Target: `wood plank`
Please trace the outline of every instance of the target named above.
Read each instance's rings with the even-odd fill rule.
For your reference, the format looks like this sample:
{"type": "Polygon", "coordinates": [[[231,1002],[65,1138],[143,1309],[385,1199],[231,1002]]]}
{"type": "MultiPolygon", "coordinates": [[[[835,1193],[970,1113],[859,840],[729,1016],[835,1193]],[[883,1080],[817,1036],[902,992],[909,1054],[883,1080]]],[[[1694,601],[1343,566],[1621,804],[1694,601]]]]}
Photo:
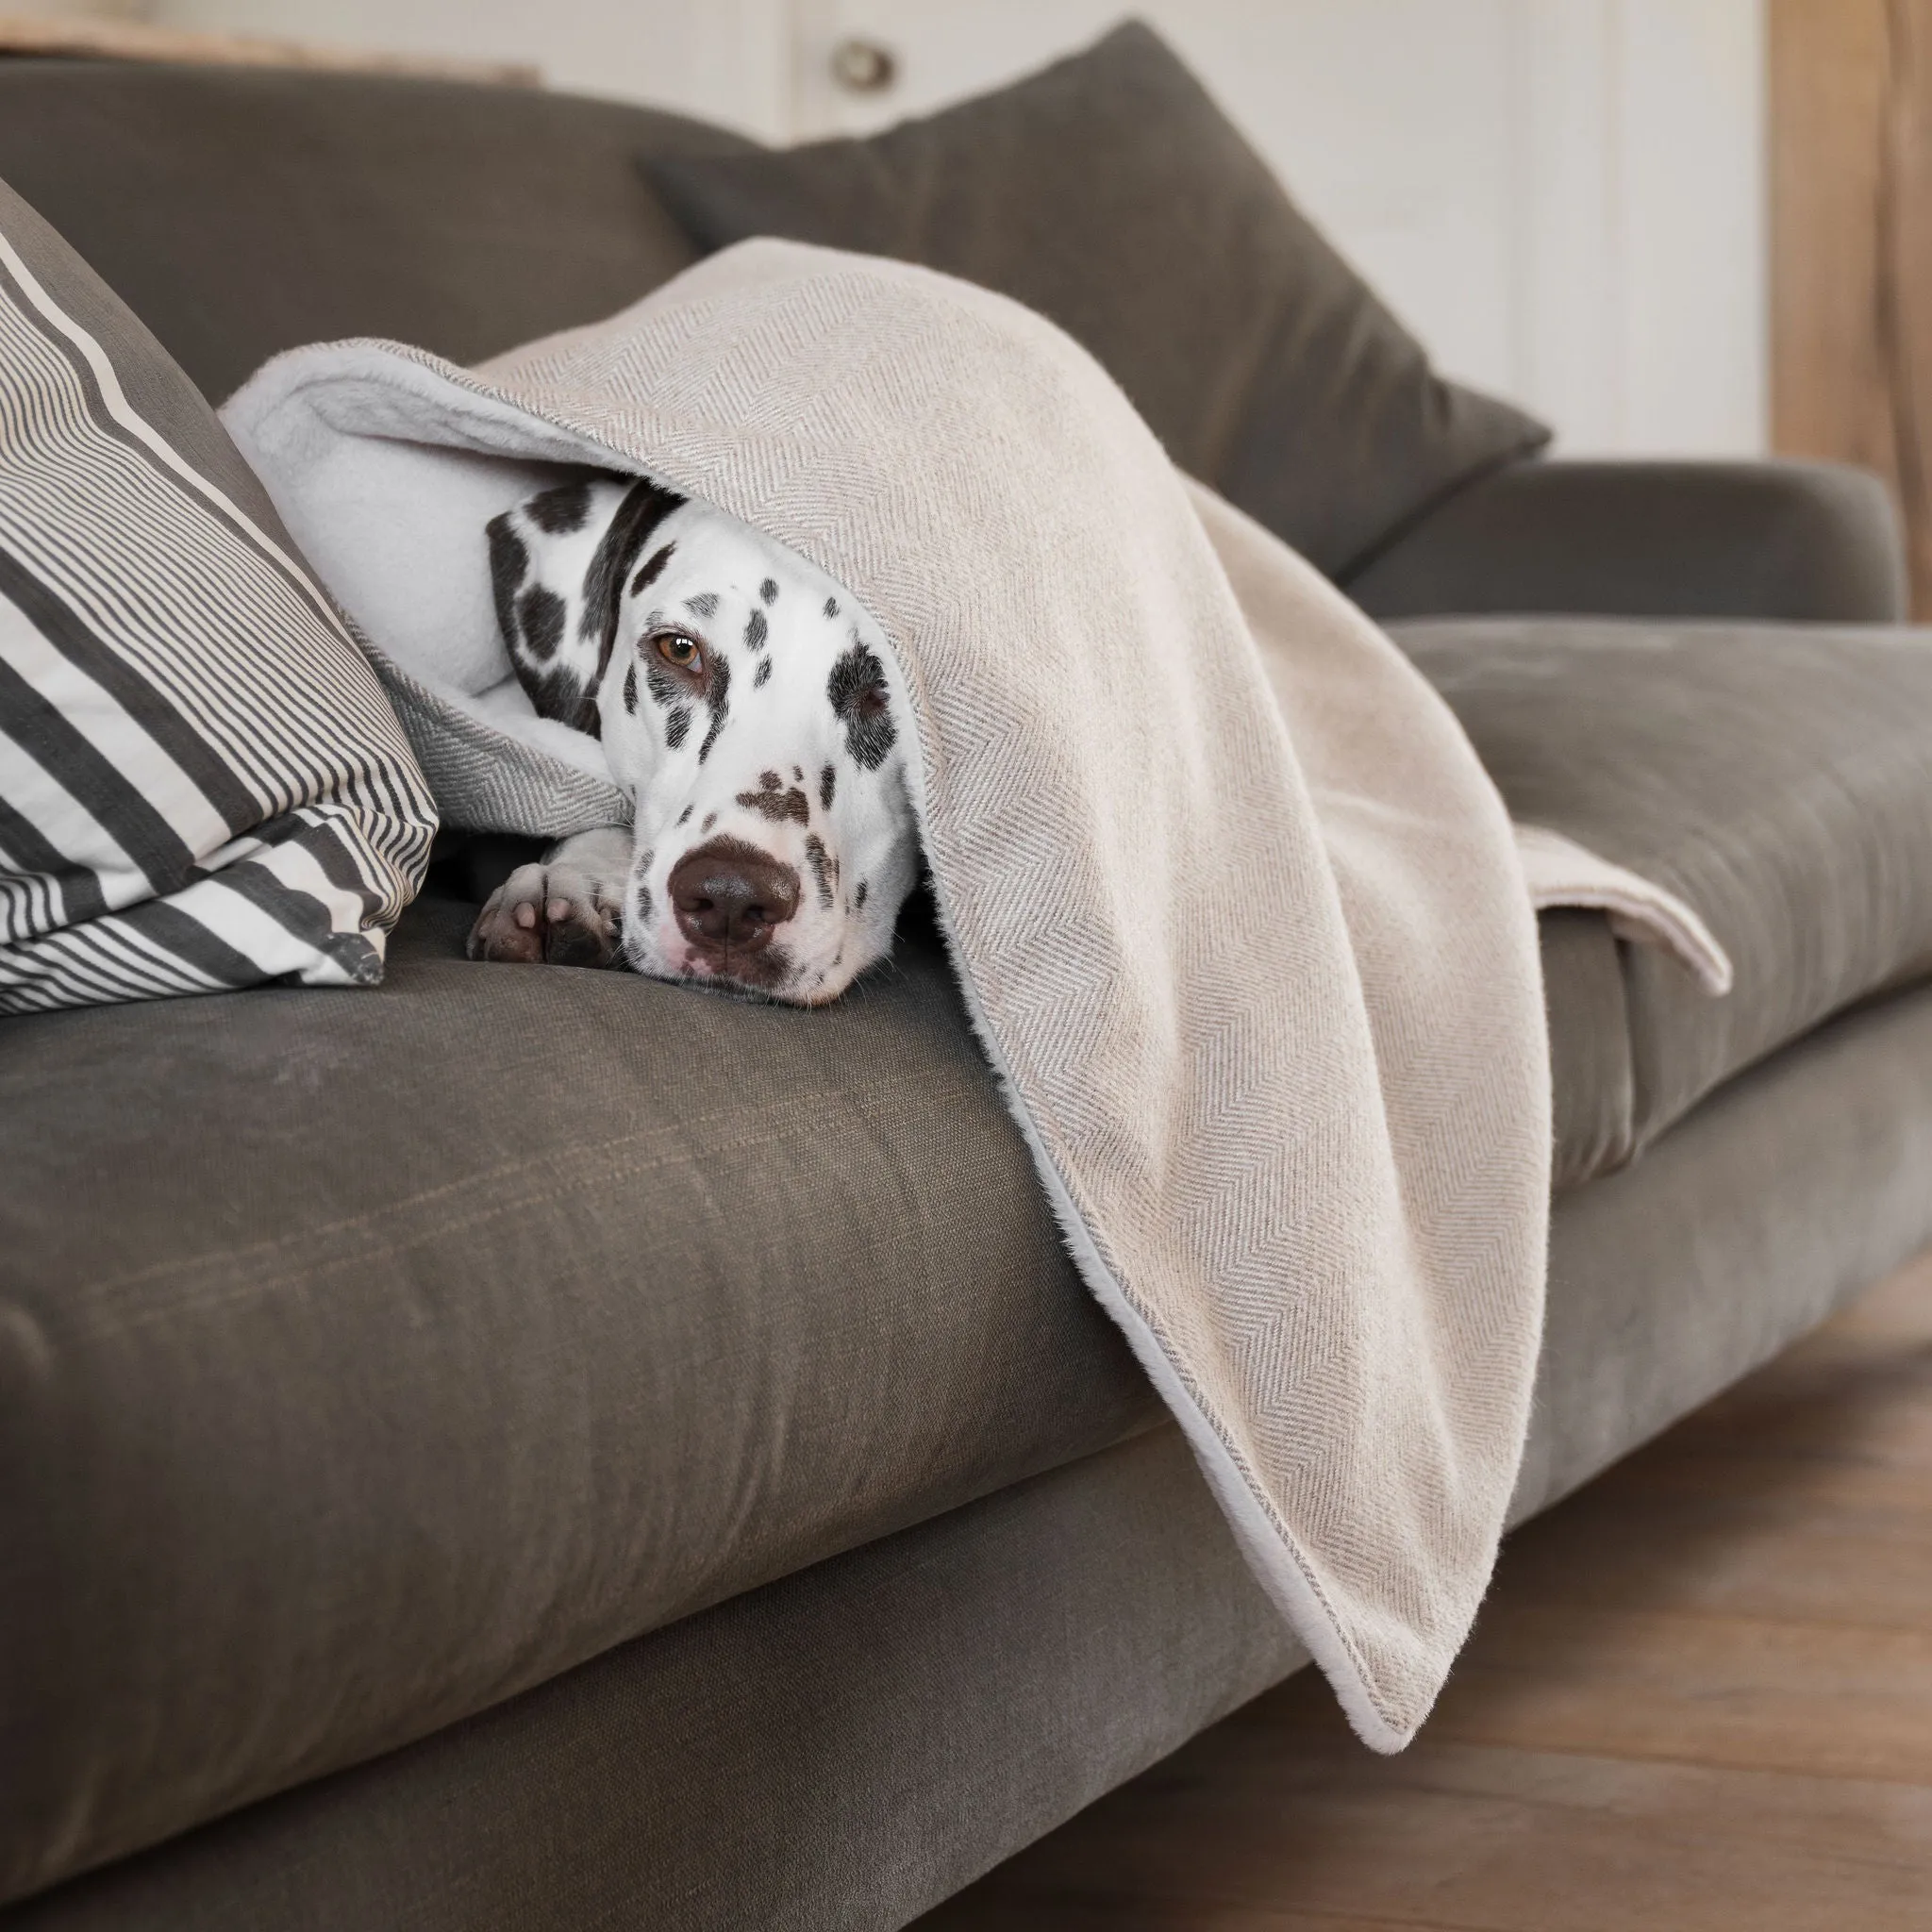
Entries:
{"type": "MultiPolygon", "coordinates": [[[[1018,1892],[1002,1895],[998,1926],[1019,1932],[1193,1932],[1205,1923],[1187,1906],[1140,1900],[1066,1898],[1048,1893],[1038,1896],[1018,1892]]],[[[1277,1910],[1268,1907],[1236,1906],[1218,1908],[1211,1922],[1215,1932],[1241,1932],[1241,1928],[1254,1928],[1254,1932],[1462,1932],[1441,1922],[1277,1910]]],[[[941,1913],[920,1921],[915,1932],[950,1926],[951,1920],[941,1913]]],[[[991,1921],[961,1921],[975,1926],[991,1921]]]]}
{"type": "Polygon", "coordinates": [[[1891,1932],[1932,1924],[1932,1257],[1924,1257],[1819,1333],[1511,1539],[1488,1606],[1434,1717],[1407,1754],[1376,1758],[1351,1739],[1327,1687],[1309,1671],[1257,1700],[920,1922],[919,1932],[1891,1932]]]}
{"type": "Polygon", "coordinates": [[[1902,1932],[1926,1924],[1926,1846],[1932,1842],[1932,1792],[1897,1786],[1619,1761],[1582,1755],[1489,1749],[1426,1740],[1397,1759],[1375,1758],[1326,1722],[1313,1734],[1232,1720],[922,1922],[921,1932],[1070,1932],[1106,1924],[1125,1932],[1231,1932],[1237,1927],[1280,1932],[1312,1919],[1485,1932],[1611,1932],[1638,1926],[1681,1932],[1902,1932]]]}
{"type": "Polygon", "coordinates": [[[1772,0],[1768,14],[1772,249],[1772,409],[1774,448],[1786,454],[1842,459],[1874,467],[1890,480],[1904,514],[1916,615],[1932,614],[1932,0],[1772,0]]]}
{"type": "Polygon", "coordinates": [[[1932,1631],[1838,1627],[1736,1616],[1519,1607],[1499,1592],[1429,1722],[1433,1734],[1460,1740],[1838,1776],[1932,1783],[1932,1631]]]}
{"type": "Polygon", "coordinates": [[[1758,1494],[1727,1492],[1729,1469],[1707,1470],[1695,1489],[1627,1481],[1602,1494],[1590,1493],[1515,1537],[1505,1562],[1508,1602],[1518,1607],[1639,1611],[1674,1609],[1708,1615],[1755,1615],[1786,1623],[1913,1631],[1924,1629],[1932,1599],[1932,1543],[1922,1511],[1903,1498],[1882,1507],[1821,1507],[1817,1490],[1791,1496],[1777,1480],[1785,1470],[1756,1468],[1758,1494]]]}
{"type": "Polygon", "coordinates": [[[1771,0],[1768,16],[1772,312],[1773,432],[1775,448],[1792,454],[1838,457],[1892,473],[1892,426],[1878,325],[1879,228],[1889,42],[1887,0],[1771,0]]]}

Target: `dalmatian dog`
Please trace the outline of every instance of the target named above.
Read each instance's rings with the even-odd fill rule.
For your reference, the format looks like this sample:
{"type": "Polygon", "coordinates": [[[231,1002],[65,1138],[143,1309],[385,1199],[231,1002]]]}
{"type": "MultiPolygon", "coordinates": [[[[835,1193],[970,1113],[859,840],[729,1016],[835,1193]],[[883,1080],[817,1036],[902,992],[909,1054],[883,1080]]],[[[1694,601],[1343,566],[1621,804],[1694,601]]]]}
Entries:
{"type": "Polygon", "coordinates": [[[617,783],[635,799],[634,825],[579,833],[514,873],[483,908],[468,941],[472,958],[610,966],[810,1006],[831,1001],[889,951],[899,908],[918,877],[917,834],[905,767],[908,712],[895,663],[872,621],[845,589],[788,549],[718,509],[650,481],[590,474],[538,493],[486,526],[496,614],[517,675],[540,714],[599,737],[617,783]]]}

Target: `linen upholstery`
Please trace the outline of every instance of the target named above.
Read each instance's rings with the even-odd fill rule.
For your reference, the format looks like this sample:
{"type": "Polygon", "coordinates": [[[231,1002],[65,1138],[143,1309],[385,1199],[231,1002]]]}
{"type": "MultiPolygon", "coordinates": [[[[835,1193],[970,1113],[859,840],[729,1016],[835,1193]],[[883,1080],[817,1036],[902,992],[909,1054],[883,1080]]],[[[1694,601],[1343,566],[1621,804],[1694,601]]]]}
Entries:
{"type": "Polygon", "coordinates": [[[386,934],[421,880],[436,822],[428,790],[376,679],[206,403],[152,337],[44,222],[0,182],[0,1011],[204,992],[290,975],[318,985],[364,986],[380,977],[386,934]]]}
{"type": "Polygon", "coordinates": [[[1510,406],[1438,377],[1422,348],[1302,213],[1198,82],[1149,27],[1130,21],[1090,48],[1010,86],[869,138],[720,156],[660,147],[647,165],[664,201],[708,250],[766,234],[916,261],[1006,292],[1061,325],[1111,372],[1184,471],[1206,481],[1331,575],[1344,573],[1407,519],[1478,474],[1543,445],[1548,430],[1510,406]]]}
{"type": "Polygon", "coordinates": [[[1553,1217],[1548,1310],[1530,1436],[1509,1517],[1516,1524],[1559,1499],[1634,1446],[1726,1388],[1932,1241],[1932,988],[1918,986],[1843,1013],[1721,1086],[1624,1170],[1562,1195],[1553,1217]]]}
{"type": "Polygon", "coordinates": [[[1821,461],[1550,460],[1507,465],[1469,483],[1396,536],[1343,582],[1351,597],[1377,618],[1513,612],[1846,623],[1903,623],[1909,614],[1905,553],[1898,515],[1883,481],[1870,472],[1821,461]]]}
{"type": "Polygon", "coordinates": [[[742,138],[666,112],[543,92],[387,76],[58,60],[0,60],[0,171],[139,314],[209,399],[220,401],[272,353],[317,338],[374,333],[421,342],[463,362],[622,307],[689,263],[695,253],[638,173],[638,158],[669,142],[693,154],[744,148],[742,138]]]}
{"type": "MultiPolygon", "coordinates": [[[[1736,984],[1724,999],[1706,999],[1674,962],[1647,946],[1622,948],[1623,1028],[1629,1057],[1628,1116],[1620,1116],[1615,1082],[1595,1083],[1596,1125],[1568,1121],[1562,1182],[1631,1159],[1714,1087],[1854,1001],[1932,970],[1932,632],[1917,629],[1523,618],[1402,623],[1393,635],[1451,705],[1518,820],[1549,824],[1597,853],[1674,891],[1698,909],[1732,959],[1736,984]]],[[[1614,1004],[1601,995],[1591,1006],[1611,1047],[1614,1004]]]]}
{"type": "MultiPolygon", "coordinates": [[[[1174,1429],[1159,1428],[634,1641],[419,1744],[238,1813],[0,1916],[7,1932],[330,1932],[353,1924],[437,1932],[574,1932],[591,1924],[722,1932],[766,1924],[835,1932],[899,1926],[1287,1671],[1296,1660],[1174,1429]]],[[[1626,1173],[1560,1200],[1553,1223],[1552,1290],[1530,1444],[1512,1514],[1527,1515],[1750,1368],[1932,1238],[1932,994],[1920,990],[1845,1016],[1717,1093],[1626,1173]],[[1704,1239],[1715,1218],[1739,1238],[1704,1239]]],[[[211,1697],[246,1696],[210,1661],[211,1697]]],[[[1097,1324],[1077,1330],[1083,1350],[1109,1339],[1097,1324]]]]}
{"type": "Polygon", "coordinates": [[[588,1926],[734,1932],[774,1926],[886,1932],[1289,1672],[1301,1657],[1253,1584],[1177,1431],[1164,1424],[1145,1436],[743,1595],[599,1658],[408,1750],[300,1790],[12,1912],[0,1906],[7,1932],[45,1924],[170,1932],[580,1932],[588,1926]]]}
{"type": "Polygon", "coordinates": [[[1553,1123],[1553,1190],[1559,1191],[1623,1164],[1630,1142],[1633,1108],[1631,1052],[1623,974],[1623,949],[1604,915],[1561,908],[1540,914],[1539,926],[1552,1057],[1553,1123]]]}
{"type": "Polygon", "coordinates": [[[611,973],[473,965],[460,949],[475,906],[423,900],[405,918],[387,983],[355,998],[292,990],[9,1021],[0,1069],[0,1488],[15,1499],[0,1546],[0,1897],[434,1729],[694,1608],[1118,1440],[1160,1413],[1112,1326],[1077,1283],[930,938],[823,1013],[751,1005],[611,973]]]}

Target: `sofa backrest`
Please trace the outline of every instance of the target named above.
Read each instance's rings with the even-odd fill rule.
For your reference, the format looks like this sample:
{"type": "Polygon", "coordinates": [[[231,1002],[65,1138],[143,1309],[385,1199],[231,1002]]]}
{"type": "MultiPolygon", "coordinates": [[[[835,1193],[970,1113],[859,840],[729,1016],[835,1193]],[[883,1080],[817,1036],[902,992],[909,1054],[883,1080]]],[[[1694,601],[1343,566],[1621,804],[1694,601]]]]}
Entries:
{"type": "Polygon", "coordinates": [[[688,152],[745,147],[741,138],[667,113],[544,92],[371,75],[0,58],[0,175],[41,212],[142,317],[211,400],[220,401],[271,354],[307,341],[369,333],[418,343],[467,363],[558,328],[594,320],[637,298],[692,260],[696,254],[643,179],[636,158],[674,144],[688,152]]]}

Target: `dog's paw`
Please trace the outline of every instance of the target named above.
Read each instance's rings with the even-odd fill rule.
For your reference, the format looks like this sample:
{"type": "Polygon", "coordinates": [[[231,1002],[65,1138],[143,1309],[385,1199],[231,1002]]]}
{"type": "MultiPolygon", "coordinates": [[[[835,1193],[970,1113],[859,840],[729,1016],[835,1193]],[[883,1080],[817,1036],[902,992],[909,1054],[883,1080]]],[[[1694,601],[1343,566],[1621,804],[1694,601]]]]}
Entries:
{"type": "Polygon", "coordinates": [[[586,874],[566,867],[531,864],[520,867],[488,901],[471,931],[467,948],[470,958],[499,962],[560,964],[587,967],[608,967],[618,955],[623,908],[586,874]]]}

